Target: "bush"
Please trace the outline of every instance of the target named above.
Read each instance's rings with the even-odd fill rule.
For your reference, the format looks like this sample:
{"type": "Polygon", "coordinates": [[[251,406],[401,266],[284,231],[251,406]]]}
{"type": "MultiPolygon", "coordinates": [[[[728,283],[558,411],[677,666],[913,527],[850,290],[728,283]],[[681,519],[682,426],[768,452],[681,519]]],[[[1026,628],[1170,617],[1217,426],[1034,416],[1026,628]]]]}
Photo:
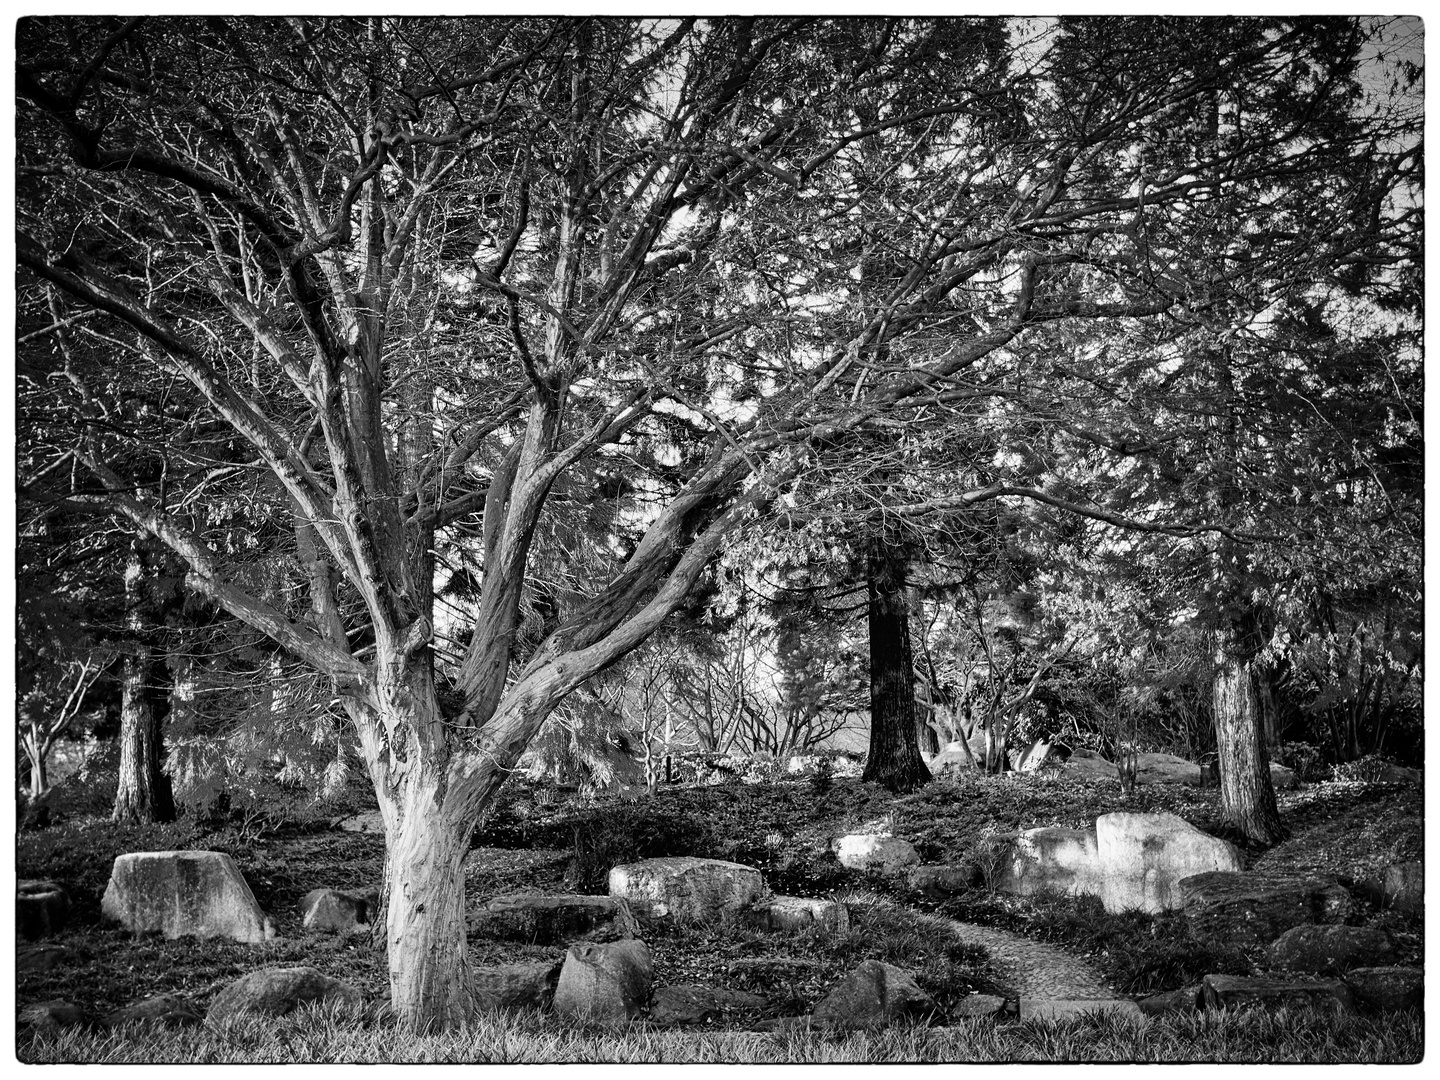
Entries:
{"type": "Polygon", "coordinates": [[[1276,755],[1277,762],[1293,770],[1300,782],[1311,783],[1326,779],[1328,771],[1324,761],[1324,753],[1318,746],[1305,742],[1282,743],[1276,755]]]}
{"type": "Polygon", "coordinates": [[[695,855],[704,853],[712,843],[708,823],[677,811],[679,807],[671,801],[652,799],[637,803],[610,803],[599,806],[591,813],[570,823],[570,845],[572,852],[566,875],[566,885],[583,893],[605,894],[608,890],[608,875],[612,866],[655,857],[695,855]]]}

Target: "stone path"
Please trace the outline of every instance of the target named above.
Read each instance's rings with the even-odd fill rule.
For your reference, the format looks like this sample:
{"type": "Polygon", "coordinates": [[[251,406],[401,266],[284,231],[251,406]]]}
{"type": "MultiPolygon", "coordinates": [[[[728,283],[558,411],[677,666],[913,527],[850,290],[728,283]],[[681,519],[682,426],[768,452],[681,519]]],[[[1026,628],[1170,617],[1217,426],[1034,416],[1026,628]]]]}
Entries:
{"type": "Polygon", "coordinates": [[[993,970],[1008,997],[1028,997],[1048,999],[1115,999],[1119,997],[1090,964],[1068,952],[997,929],[928,916],[935,924],[948,930],[964,943],[984,948],[990,958],[993,970]]]}
{"type": "MultiPolygon", "coordinates": [[[[1121,997],[1105,983],[1097,970],[1084,960],[1063,949],[1036,942],[1006,931],[922,913],[912,913],[939,932],[951,933],[963,943],[984,948],[991,962],[992,970],[1005,995],[1010,998],[1026,997],[1044,999],[1113,1000],[1121,997]]],[[[853,902],[894,905],[889,899],[872,893],[856,893],[846,897],[853,902]]]]}

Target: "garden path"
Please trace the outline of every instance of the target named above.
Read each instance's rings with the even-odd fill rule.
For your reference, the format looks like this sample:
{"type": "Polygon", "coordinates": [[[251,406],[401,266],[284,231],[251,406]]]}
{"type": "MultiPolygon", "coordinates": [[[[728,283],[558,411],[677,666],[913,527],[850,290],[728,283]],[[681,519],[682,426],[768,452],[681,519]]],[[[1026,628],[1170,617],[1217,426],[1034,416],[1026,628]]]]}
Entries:
{"type": "MultiPolygon", "coordinates": [[[[986,951],[994,975],[1007,998],[1027,997],[1040,999],[1107,1000],[1120,998],[1092,965],[1065,949],[1036,942],[1000,929],[952,920],[929,914],[915,913],[919,919],[943,933],[951,933],[965,944],[980,947],[986,951]]],[[[894,904],[888,899],[872,893],[857,894],[847,897],[852,902],[894,904]]]]}
{"type": "Polygon", "coordinates": [[[1118,996],[1091,965],[1081,958],[1059,948],[1035,942],[999,929],[928,916],[965,943],[985,949],[997,979],[1009,998],[1070,999],[1088,1000],[1114,999],[1118,996]]]}

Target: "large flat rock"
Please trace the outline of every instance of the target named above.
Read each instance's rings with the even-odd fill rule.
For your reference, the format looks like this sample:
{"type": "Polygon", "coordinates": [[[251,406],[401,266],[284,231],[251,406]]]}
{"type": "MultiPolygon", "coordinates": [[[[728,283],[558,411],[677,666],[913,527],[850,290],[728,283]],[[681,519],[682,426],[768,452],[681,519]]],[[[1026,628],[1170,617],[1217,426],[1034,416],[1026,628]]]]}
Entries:
{"type": "Polygon", "coordinates": [[[116,858],[101,904],[103,917],[120,923],[134,933],[160,933],[167,937],[225,937],[255,944],[275,937],[274,927],[261,909],[231,856],[214,851],[163,851],[126,854],[116,858]]]}
{"type": "Polygon", "coordinates": [[[1339,979],[1324,979],[1295,976],[1254,976],[1248,977],[1212,974],[1201,980],[1200,1001],[1203,1008],[1232,1008],[1259,1007],[1268,1008],[1316,1006],[1346,1012],[1353,1011],[1354,999],[1350,988],[1339,979]]]}
{"type": "Polygon", "coordinates": [[[1273,942],[1267,951],[1268,966],[1281,971],[1323,974],[1344,972],[1352,968],[1383,964],[1393,959],[1394,950],[1384,930],[1372,927],[1355,927],[1343,925],[1301,925],[1288,930],[1273,942]]]}
{"type": "Polygon", "coordinates": [[[1156,913],[1182,907],[1179,880],[1210,871],[1239,872],[1244,866],[1240,852],[1232,844],[1208,835],[1175,814],[1118,812],[1101,815],[1095,825],[1097,868],[1102,902],[1108,912],[1139,910],[1156,913]]]}
{"type": "Polygon", "coordinates": [[[826,899],[784,896],[774,896],[768,900],[759,902],[751,910],[750,917],[754,923],[772,930],[796,932],[817,928],[828,934],[845,934],[849,928],[848,908],[842,903],[826,899]]]}
{"type": "Polygon", "coordinates": [[[614,867],[609,874],[609,894],[625,901],[638,913],[654,917],[666,917],[678,922],[707,923],[735,917],[767,894],[760,871],[752,867],[727,861],[689,857],[651,859],[614,867]]]}
{"type": "Polygon", "coordinates": [[[1248,946],[1267,945],[1293,926],[1337,921],[1348,908],[1348,893],[1333,881],[1221,871],[1213,871],[1182,879],[1179,883],[1181,905],[1190,924],[1198,933],[1248,946]]]}
{"type": "Polygon", "coordinates": [[[1137,784],[1174,783],[1203,787],[1204,779],[1202,766],[1176,755],[1163,753],[1141,753],[1136,756],[1135,780],[1137,784]]]}
{"type": "Polygon", "coordinates": [[[1352,968],[1345,976],[1345,981],[1361,1004],[1369,1008],[1386,1012],[1421,1008],[1423,1003],[1423,990],[1424,978],[1422,969],[1406,966],[1389,965],[1352,968]]]}
{"type": "Polygon", "coordinates": [[[207,1020],[218,1021],[243,1015],[276,1016],[284,1015],[309,1002],[340,1002],[358,1011],[363,1000],[359,991],[345,982],[326,975],[311,966],[297,966],[254,971],[227,985],[212,1000],[206,1014],[207,1020]]]}
{"type": "Polygon", "coordinates": [[[1077,1016],[1098,1015],[1112,1016],[1138,1023],[1144,1022],[1145,1014],[1135,1002],[1125,999],[1094,998],[1088,999],[1054,999],[1021,996],[1018,1000],[1018,1020],[1039,1020],[1065,1019],[1077,1016]]]}
{"type": "Polygon", "coordinates": [[[562,960],[541,960],[472,968],[472,987],[477,1008],[483,1010],[545,1010],[551,1007],[562,965],[562,960]]]}

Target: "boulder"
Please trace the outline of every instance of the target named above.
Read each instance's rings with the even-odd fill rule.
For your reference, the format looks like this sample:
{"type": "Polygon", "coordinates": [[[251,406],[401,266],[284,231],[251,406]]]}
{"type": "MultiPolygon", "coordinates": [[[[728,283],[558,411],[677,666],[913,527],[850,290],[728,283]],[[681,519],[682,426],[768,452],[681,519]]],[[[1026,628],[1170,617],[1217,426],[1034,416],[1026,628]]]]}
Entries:
{"type": "Polygon", "coordinates": [[[89,1026],[91,1020],[89,1015],[82,1007],[60,999],[53,999],[24,1006],[19,1010],[18,1021],[20,1025],[40,1029],[52,1029],[89,1026]]]}
{"type": "Polygon", "coordinates": [[[46,973],[54,970],[61,965],[69,954],[69,950],[59,945],[38,945],[17,948],[16,969],[17,973],[24,972],[46,973]]]}
{"type": "Polygon", "coordinates": [[[65,928],[71,905],[69,896],[65,889],[55,882],[42,880],[20,880],[17,885],[16,933],[21,938],[32,941],[57,934],[65,928]]]}
{"type": "Polygon", "coordinates": [[[384,825],[381,813],[377,810],[362,812],[339,819],[334,822],[335,827],[348,832],[384,834],[384,825]]]}
{"type": "Polygon", "coordinates": [[[379,905],[379,894],[377,889],[350,891],[321,888],[307,893],[300,903],[303,927],[308,931],[351,934],[368,932],[379,905]]]}
{"type": "Polygon", "coordinates": [[[966,756],[963,750],[957,749],[946,749],[930,759],[927,764],[933,776],[939,777],[947,772],[955,773],[975,770],[975,762],[966,756]]]}
{"type": "Polygon", "coordinates": [[[1076,751],[1059,769],[1059,774],[1063,779],[1087,782],[1095,780],[1105,780],[1118,781],[1117,767],[1112,763],[1097,756],[1090,756],[1089,752],[1076,751]]]}
{"type": "Polygon", "coordinates": [[[1424,891],[1424,877],[1423,862],[1415,860],[1387,865],[1385,869],[1382,884],[1382,896],[1385,904],[1401,911],[1418,912],[1423,909],[1424,891]]]}
{"type": "Polygon", "coordinates": [[[934,898],[941,898],[958,894],[982,884],[983,874],[979,867],[973,864],[945,864],[941,865],[924,865],[913,867],[906,878],[912,890],[934,898]]]}
{"type": "Polygon", "coordinates": [[[1419,784],[1423,783],[1423,775],[1421,771],[1387,762],[1378,775],[1377,782],[1388,783],[1402,783],[1419,784]]]}
{"type": "Polygon", "coordinates": [[[921,1016],[933,1012],[936,1003],[918,985],[909,972],[878,960],[871,959],[863,962],[837,985],[813,1010],[812,1021],[815,1025],[842,1028],[860,1028],[884,1025],[908,1016],[921,1016]]]}
{"type": "Polygon", "coordinates": [[[1243,860],[1235,846],[1207,834],[1174,814],[1115,812],[1097,817],[1095,832],[1101,900],[1109,913],[1138,910],[1154,913],[1180,908],[1179,880],[1210,871],[1239,872],[1243,867],[1243,860]]]}
{"type": "Polygon", "coordinates": [[[1263,976],[1243,977],[1218,974],[1204,976],[1201,984],[1200,1001],[1203,1008],[1243,1008],[1249,1006],[1268,1008],[1313,1006],[1347,1012],[1354,1009],[1354,998],[1348,986],[1338,979],[1305,978],[1297,976],[1263,976]]]}
{"type": "Polygon", "coordinates": [[[116,858],[101,906],[103,915],[135,933],[159,932],[169,939],[186,936],[231,938],[243,942],[259,942],[275,938],[274,927],[259,907],[249,887],[230,856],[213,851],[164,851],[127,854],[116,858]]]}
{"type": "Polygon", "coordinates": [[[1144,1014],[1136,1002],[1126,999],[1055,999],[1021,996],[1018,1001],[1018,1017],[1019,1021],[1066,1019],[1071,1017],[1087,1015],[1100,1015],[1111,1016],[1136,1022],[1143,1022],[1144,1014]]]}
{"type": "Polygon", "coordinates": [[[1313,881],[1308,883],[1312,890],[1312,906],[1317,922],[1328,924],[1342,924],[1348,919],[1354,908],[1353,899],[1349,890],[1337,881],[1313,881]]]}
{"type": "Polygon", "coordinates": [[[1153,994],[1136,1002],[1141,1011],[1147,1015],[1158,1015],[1177,1012],[1190,1012],[1198,1009],[1200,986],[1196,984],[1188,987],[1153,994]]]}
{"type": "Polygon", "coordinates": [[[223,987],[211,1002],[205,1018],[210,1021],[222,1021],[242,1015],[282,1016],[309,1002],[339,1002],[358,1010],[362,1004],[362,997],[358,990],[343,981],[332,978],[309,966],[261,969],[245,975],[223,987]]]}
{"type": "Polygon", "coordinates": [[[1294,770],[1288,767],[1272,761],[1270,767],[1272,786],[1275,790],[1288,790],[1296,788],[1299,783],[1298,777],[1294,770]]]}
{"type": "Polygon", "coordinates": [[[632,939],[608,944],[584,943],[571,946],[566,955],[559,977],[553,1004],[554,1011],[558,1014],[603,1021],[629,1020],[637,1016],[650,996],[653,968],[650,951],[642,941],[632,939]]]}
{"type": "Polygon", "coordinates": [[[680,1024],[701,1022],[706,1020],[726,1018],[734,1014],[761,1009],[769,1003],[765,997],[737,990],[711,988],[689,985],[659,987],[655,990],[649,1009],[649,1020],[659,1024],[680,1024]]]}
{"type": "Polygon", "coordinates": [[[141,1024],[165,1026],[193,1026],[203,1022],[205,1016],[185,999],[172,995],[160,995],[139,1001],[112,1011],[103,1018],[102,1023],[105,1027],[116,1027],[126,1024],[141,1024]]]}
{"type": "Polygon", "coordinates": [[[478,936],[544,945],[569,943],[580,939],[599,940],[615,940],[637,937],[638,925],[626,901],[617,897],[572,894],[547,896],[514,894],[492,898],[469,917],[469,930],[478,936]]]}
{"type": "Polygon", "coordinates": [[[907,867],[919,864],[920,858],[913,845],[908,841],[900,838],[872,833],[860,833],[844,836],[835,841],[834,847],[838,861],[847,868],[859,870],[879,869],[887,874],[899,872],[907,867]]]}
{"type": "Polygon", "coordinates": [[[1353,967],[1386,962],[1393,957],[1394,951],[1386,934],[1381,929],[1340,925],[1301,925],[1288,930],[1271,944],[1268,951],[1269,965],[1276,970],[1320,974],[1341,973],[1353,967]]]}
{"type": "Polygon", "coordinates": [[[845,905],[832,900],[786,896],[776,896],[757,904],[752,910],[751,919],[767,929],[794,932],[803,931],[816,927],[830,934],[845,934],[849,928],[848,910],[845,905]]]}
{"type": "Polygon", "coordinates": [[[1043,827],[1026,830],[1009,838],[1002,850],[994,879],[996,889],[1020,895],[1055,892],[1071,895],[1098,894],[1102,885],[1097,873],[1096,835],[1093,830],[1043,827]]]}
{"type": "Polygon", "coordinates": [[[764,896],[766,892],[760,872],[752,867],[727,861],[689,857],[651,859],[614,867],[609,873],[609,894],[624,900],[637,912],[654,917],[666,917],[681,923],[703,923],[732,918],[764,896]]]}
{"type": "Polygon", "coordinates": [[[989,994],[973,993],[959,1000],[949,1013],[953,1019],[994,1018],[1005,1010],[1006,998],[989,994]]]}
{"type": "Polygon", "coordinates": [[[1345,981],[1360,1004],[1371,1009],[1386,1012],[1421,1008],[1423,1004],[1423,973],[1421,969],[1407,966],[1369,966],[1353,968],[1344,975],[1345,981]]]}
{"type": "Polygon", "coordinates": [[[472,969],[472,986],[476,1008],[482,1010],[547,1010],[552,1006],[562,966],[561,960],[544,960],[476,968],[472,969]]]}
{"type": "Polygon", "coordinates": [[[1232,941],[1245,946],[1265,945],[1293,927],[1327,920],[1340,905],[1340,894],[1345,891],[1332,881],[1218,871],[1213,871],[1182,879],[1179,883],[1181,905],[1192,928],[1199,934],[1232,941]]]}
{"type": "Polygon", "coordinates": [[[1141,753],[1136,755],[1136,783],[1177,783],[1203,787],[1203,771],[1201,766],[1176,755],[1163,753],[1141,753]]]}

